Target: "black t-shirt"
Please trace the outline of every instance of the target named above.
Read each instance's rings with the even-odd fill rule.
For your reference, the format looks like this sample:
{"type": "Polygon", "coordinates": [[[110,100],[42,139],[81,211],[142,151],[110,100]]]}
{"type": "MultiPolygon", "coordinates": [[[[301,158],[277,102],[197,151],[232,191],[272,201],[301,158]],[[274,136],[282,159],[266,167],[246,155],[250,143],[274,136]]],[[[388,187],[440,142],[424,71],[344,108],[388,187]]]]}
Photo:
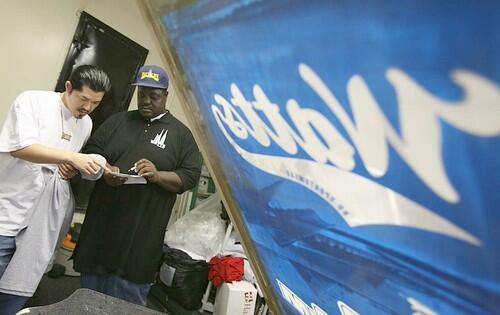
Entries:
{"type": "MultiPolygon", "coordinates": [[[[176,193],[170,192],[153,183],[130,185],[122,185],[118,187],[111,187],[102,179],[97,182],[91,195],[84,222],[74,256],[76,271],[101,274],[110,273],[117,274],[125,279],[139,283],[153,283],[155,273],[159,267],[164,234],[176,197],[176,193]]],[[[191,133],[187,127],[169,113],[157,120],[151,122],[142,118],[138,111],[117,113],[103,123],[90,139],[84,149],[85,153],[95,153],[103,155],[111,165],[118,166],[123,174],[142,158],[150,160],[159,171],[173,171],[182,179],[183,191],[193,188],[200,177],[200,157],[198,148],[191,133]]]]}

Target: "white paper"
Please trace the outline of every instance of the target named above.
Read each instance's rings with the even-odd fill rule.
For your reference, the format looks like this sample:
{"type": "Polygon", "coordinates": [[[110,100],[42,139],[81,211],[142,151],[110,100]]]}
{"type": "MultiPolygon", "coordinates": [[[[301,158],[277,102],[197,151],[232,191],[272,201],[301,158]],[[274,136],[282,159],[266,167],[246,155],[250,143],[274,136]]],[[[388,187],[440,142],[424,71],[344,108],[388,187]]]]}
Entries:
{"type": "Polygon", "coordinates": [[[123,184],[146,184],[147,182],[145,178],[141,176],[137,175],[130,175],[121,173],[111,172],[112,175],[123,178],[127,178],[127,181],[123,184]]]}
{"type": "Polygon", "coordinates": [[[160,276],[159,274],[160,279],[163,283],[169,287],[171,288],[174,277],[176,269],[170,266],[165,263],[163,263],[160,269],[160,276]]]}

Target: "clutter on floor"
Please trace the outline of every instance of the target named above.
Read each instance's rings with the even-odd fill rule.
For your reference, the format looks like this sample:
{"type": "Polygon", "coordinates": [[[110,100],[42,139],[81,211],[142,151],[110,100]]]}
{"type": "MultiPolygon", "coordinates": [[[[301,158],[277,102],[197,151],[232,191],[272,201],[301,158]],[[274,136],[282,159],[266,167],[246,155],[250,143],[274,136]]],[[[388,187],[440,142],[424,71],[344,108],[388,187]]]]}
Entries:
{"type": "Polygon", "coordinates": [[[224,209],[219,194],[215,193],[185,215],[170,225],[165,235],[164,259],[159,274],[157,283],[152,287],[150,294],[159,307],[173,314],[190,315],[208,312],[218,315],[265,315],[270,314],[260,289],[240,241],[240,239],[224,209]]]}
{"type": "MultiPolygon", "coordinates": [[[[170,226],[165,236],[164,254],[156,283],[152,286],[148,298],[148,307],[168,314],[187,315],[213,314],[218,315],[265,315],[270,314],[260,290],[237,233],[224,210],[219,195],[215,193],[170,226]]],[[[80,224],[76,223],[71,228],[56,253],[53,266],[44,281],[56,281],[60,279],[78,279],[79,274],[73,270],[73,263],[70,259],[79,235],[80,224]]],[[[75,288],[57,300],[45,301],[34,301],[41,293],[40,288],[29,305],[42,305],[60,301],[73,292],[75,288]]]]}
{"type": "Polygon", "coordinates": [[[237,314],[254,315],[255,305],[257,294],[257,290],[249,281],[236,281],[229,283],[224,282],[221,286],[217,288],[217,294],[216,296],[214,313],[218,315],[230,315],[237,314]]]}
{"type": "Polygon", "coordinates": [[[234,281],[241,281],[243,277],[244,271],[244,265],[243,258],[239,257],[228,256],[218,257],[216,256],[211,259],[209,263],[209,268],[208,279],[212,282],[215,287],[219,287],[223,283],[231,283],[234,281]]]}
{"type": "Polygon", "coordinates": [[[203,260],[194,260],[186,253],[181,250],[167,247],[164,251],[164,262],[160,270],[159,276],[162,287],[169,298],[174,300],[187,310],[196,310],[201,308],[201,300],[208,282],[208,264],[203,260]]]}

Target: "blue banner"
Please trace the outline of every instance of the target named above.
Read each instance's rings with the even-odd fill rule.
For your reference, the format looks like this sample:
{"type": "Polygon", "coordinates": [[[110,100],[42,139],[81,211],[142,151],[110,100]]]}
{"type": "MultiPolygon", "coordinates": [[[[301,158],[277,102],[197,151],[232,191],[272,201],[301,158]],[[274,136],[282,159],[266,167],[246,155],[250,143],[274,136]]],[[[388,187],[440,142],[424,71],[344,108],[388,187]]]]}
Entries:
{"type": "Polygon", "coordinates": [[[283,314],[491,314],[500,311],[500,162],[500,3],[496,1],[232,1],[204,0],[167,13],[161,18],[190,87],[194,94],[230,187],[283,314]]]}

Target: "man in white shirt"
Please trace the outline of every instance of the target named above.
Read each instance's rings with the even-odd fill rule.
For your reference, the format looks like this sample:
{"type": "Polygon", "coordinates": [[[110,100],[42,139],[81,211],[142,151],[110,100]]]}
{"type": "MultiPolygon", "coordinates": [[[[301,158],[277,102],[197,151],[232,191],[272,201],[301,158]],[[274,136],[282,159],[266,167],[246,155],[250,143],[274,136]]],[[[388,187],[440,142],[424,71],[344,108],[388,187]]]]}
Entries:
{"type": "MultiPolygon", "coordinates": [[[[43,190],[52,176],[57,176],[57,171],[63,179],[68,179],[80,171],[84,176],[100,172],[102,167],[106,168],[96,156],[78,153],[89,137],[92,129],[92,120],[88,115],[98,106],[104,95],[110,88],[110,80],[104,71],[94,66],[85,65],[76,68],[65,83],[65,92],[61,93],[49,91],[26,91],[20,94],[12,104],[0,133],[0,216],[0,279],[3,275],[16,250],[16,237],[22,228],[26,227],[43,190]]],[[[0,292],[0,314],[13,314],[23,306],[28,297],[0,292]]]]}

